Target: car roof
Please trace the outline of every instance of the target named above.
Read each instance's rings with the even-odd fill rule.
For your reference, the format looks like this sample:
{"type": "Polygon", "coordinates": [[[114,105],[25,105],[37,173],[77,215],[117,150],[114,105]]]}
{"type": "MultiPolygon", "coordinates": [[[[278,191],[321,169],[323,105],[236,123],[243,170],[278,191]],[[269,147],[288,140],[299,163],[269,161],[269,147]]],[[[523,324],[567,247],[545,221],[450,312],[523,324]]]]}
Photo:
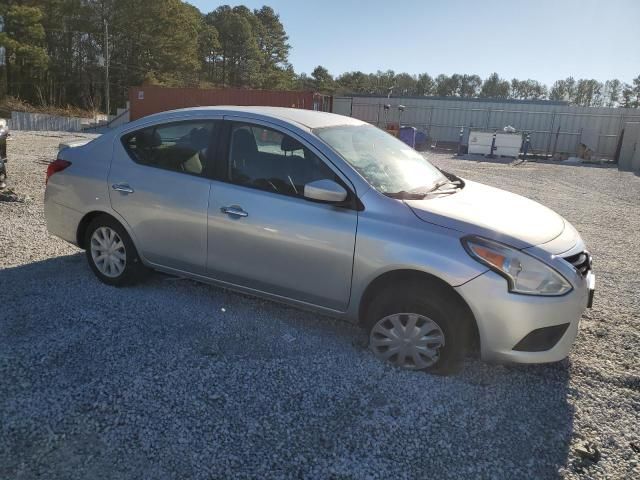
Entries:
{"type": "Polygon", "coordinates": [[[196,107],[165,112],[152,116],[159,117],[165,114],[183,112],[215,112],[232,115],[235,113],[252,114],[288,122],[293,122],[311,129],[342,125],[362,125],[366,124],[365,122],[346,116],[325,112],[293,108],[261,106],[211,106],[207,107],[196,107]]]}

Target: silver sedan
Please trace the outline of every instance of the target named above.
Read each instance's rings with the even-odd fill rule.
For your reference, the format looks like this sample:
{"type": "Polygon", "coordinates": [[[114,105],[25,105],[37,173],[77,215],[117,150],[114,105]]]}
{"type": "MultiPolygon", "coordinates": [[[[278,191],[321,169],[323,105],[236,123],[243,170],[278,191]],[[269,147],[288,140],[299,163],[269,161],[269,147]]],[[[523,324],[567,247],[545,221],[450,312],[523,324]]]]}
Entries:
{"type": "Polygon", "coordinates": [[[352,118],[314,111],[265,107],[209,107],[168,112],[147,117],[111,131],[86,144],[68,145],[48,167],[45,210],[49,232],[86,250],[87,261],[97,277],[106,284],[120,286],[136,283],[151,269],[215,284],[358,322],[369,331],[369,347],[376,356],[404,368],[444,372],[454,371],[467,351],[478,350],[484,360],[529,363],[558,361],[567,355],[576,336],[582,311],[592,302],[595,281],[590,256],[576,230],[558,214],[531,200],[441,171],[403,143],[375,127],[352,118]]]}

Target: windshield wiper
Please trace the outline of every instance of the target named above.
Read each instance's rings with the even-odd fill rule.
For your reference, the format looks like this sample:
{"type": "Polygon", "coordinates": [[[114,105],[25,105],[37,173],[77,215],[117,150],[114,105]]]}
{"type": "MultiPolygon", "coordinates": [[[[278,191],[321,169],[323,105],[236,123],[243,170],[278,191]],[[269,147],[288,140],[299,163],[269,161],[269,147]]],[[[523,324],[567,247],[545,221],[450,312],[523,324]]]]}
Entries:
{"type": "Polygon", "coordinates": [[[458,189],[464,188],[464,183],[461,179],[458,178],[454,179],[449,179],[438,182],[427,192],[432,193],[439,191],[442,193],[454,193],[458,189]],[[440,190],[441,188],[446,185],[449,185],[453,188],[440,190]]]}
{"type": "Polygon", "coordinates": [[[437,182],[430,187],[424,186],[417,187],[406,192],[402,191],[397,193],[407,193],[411,195],[415,194],[419,194],[423,197],[439,189],[443,186],[454,182],[447,180],[442,180],[437,182]]]}
{"type": "Polygon", "coordinates": [[[441,169],[439,169],[442,174],[453,184],[458,188],[464,188],[465,184],[465,182],[459,177],[455,175],[441,169]]]}
{"type": "Polygon", "coordinates": [[[435,192],[435,191],[440,189],[441,187],[450,183],[451,183],[451,181],[447,179],[435,183],[427,192],[428,193],[435,192]]]}
{"type": "Polygon", "coordinates": [[[439,181],[429,188],[425,189],[427,187],[419,187],[406,191],[404,190],[396,192],[387,192],[383,194],[389,197],[395,199],[412,200],[420,200],[431,194],[439,193],[442,194],[451,194],[464,187],[464,181],[457,177],[450,178],[447,174],[447,179],[439,181]],[[452,188],[440,190],[444,185],[450,185],[452,188]]]}
{"type": "Polygon", "coordinates": [[[384,195],[388,197],[396,199],[409,200],[421,200],[426,196],[427,192],[408,192],[403,190],[398,192],[385,192],[384,195]]]}

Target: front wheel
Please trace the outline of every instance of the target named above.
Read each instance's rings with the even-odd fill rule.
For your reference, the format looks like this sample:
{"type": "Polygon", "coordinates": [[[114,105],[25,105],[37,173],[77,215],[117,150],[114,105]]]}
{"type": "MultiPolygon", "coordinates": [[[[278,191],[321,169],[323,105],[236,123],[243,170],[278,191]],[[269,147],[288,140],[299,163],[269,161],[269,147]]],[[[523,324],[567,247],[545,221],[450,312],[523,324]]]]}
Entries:
{"type": "Polygon", "coordinates": [[[87,260],[94,274],[104,283],[114,286],[130,285],[140,280],[144,273],[145,268],[142,264],[131,239],[124,228],[116,220],[109,216],[103,215],[93,220],[87,229],[85,243],[87,260]]]}
{"type": "Polygon", "coordinates": [[[454,373],[459,370],[468,344],[469,333],[464,321],[464,313],[449,293],[440,289],[417,288],[413,285],[405,288],[393,288],[378,295],[372,302],[368,310],[367,323],[369,330],[369,347],[376,357],[399,367],[412,370],[422,370],[442,374],[454,373]]]}

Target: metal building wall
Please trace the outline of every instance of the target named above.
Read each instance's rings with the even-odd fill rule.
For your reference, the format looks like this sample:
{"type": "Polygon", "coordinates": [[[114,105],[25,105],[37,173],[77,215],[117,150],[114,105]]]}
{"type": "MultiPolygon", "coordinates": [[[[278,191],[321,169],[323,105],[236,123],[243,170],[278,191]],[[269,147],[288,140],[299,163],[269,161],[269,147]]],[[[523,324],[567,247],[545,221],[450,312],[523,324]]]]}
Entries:
{"type": "Polygon", "coordinates": [[[529,132],[533,151],[550,154],[555,153],[574,154],[579,143],[589,137],[595,139],[593,148],[598,156],[612,158],[615,152],[619,135],[625,122],[640,121],[640,111],[636,109],[580,107],[548,102],[508,102],[408,97],[335,97],[334,102],[334,112],[355,117],[382,127],[387,123],[399,123],[416,127],[426,131],[433,140],[444,142],[458,142],[460,128],[464,126],[466,144],[469,128],[476,128],[494,130],[510,125],[521,131],[529,132]],[[392,106],[386,115],[383,107],[386,103],[392,106]],[[403,113],[398,112],[398,104],[406,107],[403,113]]]}
{"type": "Polygon", "coordinates": [[[618,165],[620,170],[631,170],[640,171],[640,122],[629,122],[624,125],[624,133],[623,140],[621,145],[619,161],[618,165]]]}

